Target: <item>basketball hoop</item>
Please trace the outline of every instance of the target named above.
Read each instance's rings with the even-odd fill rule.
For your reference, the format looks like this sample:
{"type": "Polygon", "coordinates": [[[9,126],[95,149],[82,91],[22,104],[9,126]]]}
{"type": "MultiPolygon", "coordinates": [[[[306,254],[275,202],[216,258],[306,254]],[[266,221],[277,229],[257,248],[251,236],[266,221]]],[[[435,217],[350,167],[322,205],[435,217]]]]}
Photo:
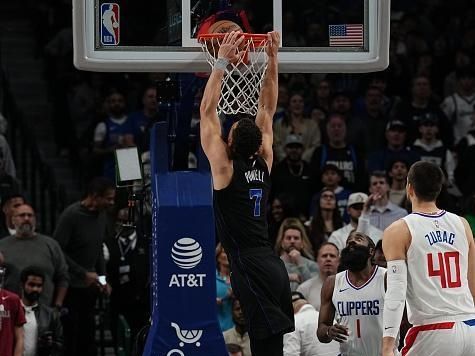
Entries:
{"type": "MultiPolygon", "coordinates": [[[[220,113],[229,114],[245,113],[252,115],[257,115],[257,107],[262,80],[267,66],[267,55],[265,49],[269,38],[264,34],[251,34],[243,33],[244,40],[239,49],[244,54],[237,61],[230,63],[225,70],[220,100],[219,99],[218,109],[220,113]]],[[[217,59],[219,49],[226,33],[211,33],[198,35],[198,39],[206,58],[212,69],[217,59]]]]}

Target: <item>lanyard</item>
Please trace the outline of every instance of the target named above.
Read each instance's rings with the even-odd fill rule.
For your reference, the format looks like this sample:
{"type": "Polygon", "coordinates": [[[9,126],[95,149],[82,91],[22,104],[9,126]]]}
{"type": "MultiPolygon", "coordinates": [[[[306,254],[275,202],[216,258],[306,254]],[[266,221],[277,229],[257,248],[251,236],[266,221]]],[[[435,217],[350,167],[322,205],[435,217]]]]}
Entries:
{"type": "Polygon", "coordinates": [[[121,237],[117,235],[117,242],[119,250],[121,256],[120,259],[121,261],[125,261],[125,257],[129,251],[135,247],[136,237],[137,236],[135,231],[130,235],[126,237],[125,236],[125,241],[129,241],[127,245],[124,250],[121,241],[121,237]]]}

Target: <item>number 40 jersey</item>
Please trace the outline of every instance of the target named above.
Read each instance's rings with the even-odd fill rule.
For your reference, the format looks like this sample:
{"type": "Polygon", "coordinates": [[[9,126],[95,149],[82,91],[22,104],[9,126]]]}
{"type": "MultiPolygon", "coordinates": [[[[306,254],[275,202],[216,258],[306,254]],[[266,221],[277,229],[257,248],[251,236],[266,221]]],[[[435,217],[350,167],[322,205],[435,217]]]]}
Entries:
{"type": "Polygon", "coordinates": [[[459,216],[445,211],[441,211],[433,216],[420,213],[413,213],[403,218],[409,229],[412,239],[407,252],[408,279],[407,300],[408,318],[410,323],[414,325],[422,325],[446,321],[463,321],[475,317],[475,309],[467,278],[469,248],[463,222],[459,216]]]}

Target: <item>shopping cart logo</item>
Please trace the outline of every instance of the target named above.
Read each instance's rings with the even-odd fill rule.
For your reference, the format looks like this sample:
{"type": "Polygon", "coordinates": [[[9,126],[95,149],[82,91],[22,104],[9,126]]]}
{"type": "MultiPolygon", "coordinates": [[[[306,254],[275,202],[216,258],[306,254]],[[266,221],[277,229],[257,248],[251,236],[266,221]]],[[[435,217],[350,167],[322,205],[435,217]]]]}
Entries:
{"type": "Polygon", "coordinates": [[[203,334],[203,330],[185,330],[181,329],[179,325],[173,322],[172,321],[171,326],[175,329],[177,337],[180,341],[179,346],[182,347],[186,344],[194,344],[198,347],[200,347],[201,343],[199,341],[201,338],[203,334]]]}
{"type": "Polygon", "coordinates": [[[203,253],[201,246],[198,242],[191,238],[182,238],[175,242],[172,248],[171,256],[175,264],[179,267],[183,269],[191,269],[197,266],[201,261],[203,253]]]}
{"type": "Polygon", "coordinates": [[[118,3],[103,3],[101,6],[101,32],[100,37],[102,45],[118,45],[120,41],[120,9],[118,3]]]}

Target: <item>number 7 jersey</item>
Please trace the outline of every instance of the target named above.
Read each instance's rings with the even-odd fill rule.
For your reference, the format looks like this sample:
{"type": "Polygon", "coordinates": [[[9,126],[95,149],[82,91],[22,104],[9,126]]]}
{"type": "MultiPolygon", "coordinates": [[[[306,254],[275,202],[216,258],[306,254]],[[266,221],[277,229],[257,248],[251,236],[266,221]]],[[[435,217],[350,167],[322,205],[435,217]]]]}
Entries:
{"type": "Polygon", "coordinates": [[[435,215],[428,215],[420,213],[413,213],[403,218],[409,229],[412,240],[407,252],[408,281],[407,294],[407,308],[409,322],[414,325],[422,325],[446,321],[462,321],[475,317],[474,301],[469,288],[467,276],[469,247],[463,222],[459,216],[445,211],[442,211],[435,215]]]}

